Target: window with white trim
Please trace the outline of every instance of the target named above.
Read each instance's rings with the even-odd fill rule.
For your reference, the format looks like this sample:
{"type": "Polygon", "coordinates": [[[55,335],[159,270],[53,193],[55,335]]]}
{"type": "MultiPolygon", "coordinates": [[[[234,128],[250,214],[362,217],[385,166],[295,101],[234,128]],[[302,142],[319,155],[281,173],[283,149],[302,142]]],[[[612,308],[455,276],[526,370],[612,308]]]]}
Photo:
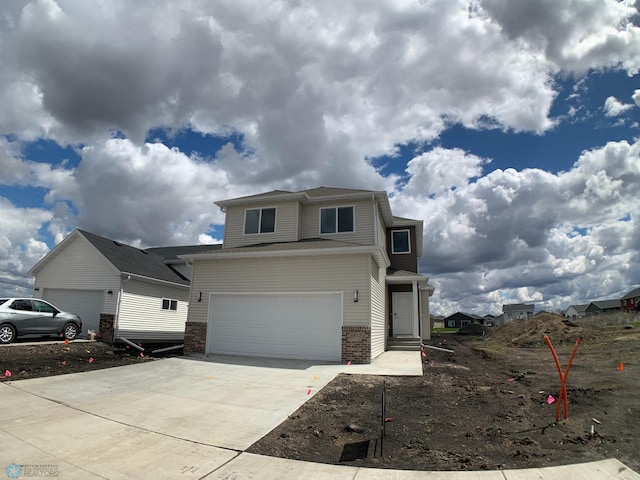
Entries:
{"type": "Polygon", "coordinates": [[[347,207],[340,207],[320,208],[320,233],[322,234],[343,233],[354,232],[354,206],[349,206],[347,207]]]}
{"type": "Polygon", "coordinates": [[[249,209],[245,210],[245,215],[244,234],[275,233],[276,210],[275,206],[268,208],[249,209]]]}
{"type": "Polygon", "coordinates": [[[455,320],[448,320],[448,327],[455,327],[455,320]]]}
{"type": "Polygon", "coordinates": [[[177,300],[164,298],[162,300],[162,309],[165,310],[171,310],[176,311],[177,309],[177,300]]]}
{"type": "Polygon", "coordinates": [[[410,237],[410,230],[395,230],[391,232],[392,238],[392,254],[406,254],[411,252],[410,237]]]}

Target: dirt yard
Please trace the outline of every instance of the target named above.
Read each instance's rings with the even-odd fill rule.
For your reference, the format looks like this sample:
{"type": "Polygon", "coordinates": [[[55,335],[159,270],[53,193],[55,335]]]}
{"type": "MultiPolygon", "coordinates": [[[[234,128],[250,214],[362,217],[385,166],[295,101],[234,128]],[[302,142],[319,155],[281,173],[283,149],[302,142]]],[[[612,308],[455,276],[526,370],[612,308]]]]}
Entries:
{"type": "Polygon", "coordinates": [[[251,447],[250,452],[287,458],[346,465],[419,470],[469,470],[525,468],[559,465],[614,457],[640,472],[640,326],[615,326],[603,328],[591,325],[573,326],[565,324],[560,316],[546,315],[535,320],[517,322],[492,330],[493,334],[482,338],[449,334],[438,335],[429,344],[454,349],[454,354],[426,349],[422,377],[392,377],[341,375],[270,433],[251,447]],[[578,336],[583,338],[567,379],[568,419],[554,423],[560,380],[550,352],[543,340],[543,334],[548,334],[556,349],[564,370],[578,336]],[[384,382],[386,390],[386,438],[380,443],[382,413],[380,401],[384,382]]]}
{"type": "Polygon", "coordinates": [[[19,343],[0,346],[0,381],[12,381],[32,378],[90,371],[119,366],[134,364],[156,359],[148,356],[141,356],[138,351],[129,347],[114,347],[98,341],[86,342],[73,341],[67,344],[63,341],[49,341],[30,342],[26,344],[19,343]],[[10,376],[6,375],[9,371],[10,376]]]}

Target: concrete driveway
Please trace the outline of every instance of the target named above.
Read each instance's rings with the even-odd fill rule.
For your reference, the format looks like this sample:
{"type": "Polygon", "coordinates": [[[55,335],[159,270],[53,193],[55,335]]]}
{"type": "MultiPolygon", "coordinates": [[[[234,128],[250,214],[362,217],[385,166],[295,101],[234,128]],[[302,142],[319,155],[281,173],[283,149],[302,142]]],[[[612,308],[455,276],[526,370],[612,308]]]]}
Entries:
{"type": "Polygon", "coordinates": [[[236,456],[275,427],[337,375],[344,366],[334,364],[322,365],[301,361],[212,356],[195,358],[173,358],[93,372],[35,379],[0,384],[0,470],[9,464],[58,465],[62,478],[201,478],[236,456]]]}

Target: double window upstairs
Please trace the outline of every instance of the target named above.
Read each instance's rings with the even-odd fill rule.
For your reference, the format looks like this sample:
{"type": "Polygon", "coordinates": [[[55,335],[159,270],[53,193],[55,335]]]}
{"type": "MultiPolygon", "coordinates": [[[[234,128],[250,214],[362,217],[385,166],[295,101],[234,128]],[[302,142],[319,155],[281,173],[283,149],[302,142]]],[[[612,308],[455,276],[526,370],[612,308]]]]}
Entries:
{"type": "Polygon", "coordinates": [[[350,233],[354,232],[354,206],[344,206],[340,207],[330,207],[320,208],[320,223],[319,230],[321,235],[341,233],[350,233]]]}
{"type": "Polygon", "coordinates": [[[253,208],[245,210],[244,225],[244,234],[247,235],[254,234],[275,233],[276,229],[276,207],[269,207],[265,208],[253,208]]]}

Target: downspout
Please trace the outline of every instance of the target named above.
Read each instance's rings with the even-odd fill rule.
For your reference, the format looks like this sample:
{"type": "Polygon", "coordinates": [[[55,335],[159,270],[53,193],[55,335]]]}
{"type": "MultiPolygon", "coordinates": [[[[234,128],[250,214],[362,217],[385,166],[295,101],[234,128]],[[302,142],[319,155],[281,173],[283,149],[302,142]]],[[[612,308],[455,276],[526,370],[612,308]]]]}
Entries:
{"type": "MultiPolygon", "coordinates": [[[[418,332],[420,328],[419,313],[419,300],[417,280],[413,280],[412,283],[413,307],[413,324],[415,329],[416,323],[418,326],[418,332]]],[[[412,329],[412,333],[415,331],[412,329]]]]}
{"type": "Polygon", "coordinates": [[[122,296],[124,288],[124,282],[129,281],[132,277],[128,274],[127,277],[121,278],[120,287],[117,298],[116,315],[114,322],[114,340],[118,337],[117,333],[118,329],[119,318],[122,296]]]}

